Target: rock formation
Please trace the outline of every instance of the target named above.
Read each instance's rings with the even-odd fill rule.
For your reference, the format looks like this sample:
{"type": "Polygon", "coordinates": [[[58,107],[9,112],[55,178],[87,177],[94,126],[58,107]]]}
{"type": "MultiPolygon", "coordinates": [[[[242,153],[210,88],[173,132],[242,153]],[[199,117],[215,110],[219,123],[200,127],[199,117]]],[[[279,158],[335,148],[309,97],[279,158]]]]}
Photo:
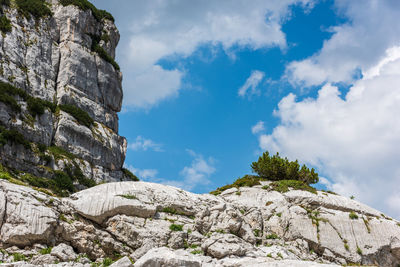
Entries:
{"type": "Polygon", "coordinates": [[[7,262],[4,266],[30,266],[16,260],[24,260],[34,265],[64,262],[54,266],[90,266],[92,261],[99,263],[121,259],[112,266],[318,266],[334,266],[353,263],[383,266],[398,266],[400,262],[400,223],[361,203],[341,196],[319,191],[315,194],[305,191],[293,190],[283,193],[262,188],[270,182],[262,182],[259,186],[228,189],[218,196],[208,194],[198,195],[174,187],[144,182],[120,182],[103,184],[76,193],[67,198],[56,198],[30,188],[0,180],[0,248],[0,260],[7,262]]]}
{"type": "MultiPolygon", "coordinates": [[[[30,173],[40,177],[53,177],[52,170],[64,170],[67,165],[77,168],[88,178],[97,182],[127,180],[122,169],[126,151],[126,139],[118,135],[118,114],[122,102],[121,73],[118,66],[114,61],[115,49],[119,40],[119,33],[110,16],[96,17],[90,9],[84,10],[74,5],[67,5],[70,1],[61,1],[53,0],[43,5],[51,10],[51,15],[36,17],[13,2],[2,6],[2,13],[10,22],[11,30],[0,33],[0,80],[2,88],[6,84],[11,84],[17,89],[21,89],[25,95],[1,91],[0,96],[12,97],[15,104],[5,101],[0,101],[0,125],[6,130],[17,130],[31,146],[24,146],[17,142],[4,141],[0,148],[0,163],[10,168],[30,173]],[[41,105],[45,107],[41,112],[37,112],[41,105]]],[[[93,7],[93,10],[101,12],[93,7]]]]}

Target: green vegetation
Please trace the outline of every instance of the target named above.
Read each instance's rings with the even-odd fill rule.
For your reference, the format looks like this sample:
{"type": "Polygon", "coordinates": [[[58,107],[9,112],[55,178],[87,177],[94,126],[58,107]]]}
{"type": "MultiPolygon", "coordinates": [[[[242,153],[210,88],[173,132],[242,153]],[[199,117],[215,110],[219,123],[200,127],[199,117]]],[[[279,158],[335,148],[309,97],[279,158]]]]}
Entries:
{"type": "Polygon", "coordinates": [[[26,261],[26,257],[23,255],[19,253],[15,253],[12,255],[13,257],[14,262],[22,261],[26,261]]]}
{"type": "Polygon", "coordinates": [[[356,249],[357,254],[362,255],[362,251],[357,245],[357,251],[356,249]]]}
{"type": "Polygon", "coordinates": [[[179,214],[177,210],[173,208],[169,207],[166,207],[161,210],[161,211],[166,213],[173,214],[179,214]]]}
{"type": "Polygon", "coordinates": [[[243,177],[238,179],[232,184],[228,185],[218,188],[214,191],[210,192],[210,194],[218,195],[222,192],[228,189],[233,188],[247,187],[251,187],[255,185],[260,185],[260,180],[264,180],[259,178],[261,177],[250,175],[246,175],[243,177]]]}
{"type": "Polygon", "coordinates": [[[135,175],[129,170],[125,168],[122,168],[122,170],[125,176],[129,178],[133,181],[139,181],[139,178],[135,175]]]}
{"type": "Polygon", "coordinates": [[[16,4],[18,8],[18,11],[22,14],[28,19],[30,19],[32,14],[35,19],[39,19],[43,17],[50,16],[52,16],[52,13],[46,2],[43,0],[16,0],[16,4]]]}
{"type": "Polygon", "coordinates": [[[11,5],[10,4],[10,0],[0,0],[0,6],[6,5],[7,6],[11,5]]]}
{"type": "Polygon", "coordinates": [[[93,4],[86,0],[61,0],[60,2],[63,6],[74,5],[85,11],[90,9],[92,13],[96,20],[100,21],[104,19],[106,19],[110,20],[114,22],[114,19],[112,15],[108,12],[104,10],[100,10],[96,8],[93,4]]]}
{"type": "Polygon", "coordinates": [[[278,152],[275,156],[270,156],[267,150],[257,161],[252,163],[251,167],[258,176],[254,175],[246,175],[243,177],[238,179],[232,184],[218,188],[214,191],[210,192],[210,194],[218,195],[222,192],[230,188],[251,187],[255,185],[260,185],[260,181],[265,181],[269,180],[274,181],[267,186],[263,186],[263,189],[274,190],[283,193],[289,191],[289,188],[308,191],[316,194],[316,189],[310,186],[310,184],[317,183],[319,179],[318,175],[313,168],[311,170],[304,165],[300,168],[298,161],[290,161],[286,158],[281,158],[278,152]]]}
{"type": "Polygon", "coordinates": [[[64,214],[60,213],[59,218],[59,220],[66,222],[70,224],[74,222],[73,221],[67,218],[64,214]]]}
{"type": "Polygon", "coordinates": [[[371,230],[369,226],[369,222],[368,219],[362,218],[365,225],[367,229],[368,233],[371,233],[371,230]]]}
{"type": "Polygon", "coordinates": [[[27,149],[31,149],[31,145],[29,141],[27,141],[23,135],[16,130],[14,129],[7,129],[0,125],[0,147],[8,143],[9,142],[16,144],[20,144],[24,146],[27,149]]]}
{"type": "Polygon", "coordinates": [[[257,173],[260,177],[265,179],[274,181],[283,180],[295,180],[302,181],[307,184],[312,184],[317,183],[319,179],[318,175],[313,168],[311,170],[304,165],[300,168],[298,161],[290,161],[286,158],[281,158],[278,152],[275,156],[270,156],[268,151],[265,151],[261,157],[259,157],[258,161],[251,164],[251,167],[255,173],[257,173]]]}
{"type": "Polygon", "coordinates": [[[50,254],[52,250],[52,247],[46,247],[48,248],[44,248],[39,251],[40,253],[40,254],[44,255],[45,254],[50,254]]]}
{"type": "Polygon", "coordinates": [[[358,215],[354,212],[353,211],[349,213],[349,218],[355,220],[353,219],[358,219],[358,215]]]}
{"type": "Polygon", "coordinates": [[[27,95],[25,91],[12,85],[8,83],[2,82],[0,80],[0,101],[6,104],[11,107],[14,111],[19,112],[21,111],[21,108],[16,101],[13,96],[19,96],[26,100],[27,96],[27,95]]]}
{"type": "Polygon", "coordinates": [[[74,192],[75,190],[73,183],[73,181],[69,175],[62,171],[55,171],[55,173],[54,180],[57,187],[58,188],[62,190],[66,190],[70,192],[74,192]]]}
{"type": "Polygon", "coordinates": [[[201,250],[194,250],[189,253],[196,255],[197,254],[201,254],[204,252],[201,250]]]}
{"type": "Polygon", "coordinates": [[[34,117],[37,115],[41,116],[40,115],[44,114],[45,110],[45,108],[48,108],[54,113],[56,109],[56,104],[52,103],[53,102],[43,100],[38,98],[28,97],[27,102],[28,110],[33,117],[34,117]]]}
{"type": "Polygon", "coordinates": [[[137,197],[133,195],[127,194],[123,195],[118,195],[118,196],[128,199],[137,199],[137,197]]]}
{"type": "Polygon", "coordinates": [[[100,40],[101,40],[101,36],[95,35],[90,35],[92,39],[92,41],[91,50],[96,53],[103,59],[112,65],[113,65],[114,68],[119,71],[120,69],[119,65],[116,62],[99,44],[100,40]]]}
{"type": "Polygon", "coordinates": [[[274,233],[268,235],[266,235],[266,239],[279,239],[278,235],[274,233]]]}
{"type": "Polygon", "coordinates": [[[56,160],[62,159],[66,158],[72,160],[76,158],[72,153],[66,151],[62,148],[57,146],[51,146],[47,148],[47,150],[55,159],[56,160]]]}
{"type": "Polygon", "coordinates": [[[11,107],[12,111],[20,112],[21,108],[13,96],[20,96],[23,100],[27,101],[28,110],[33,117],[37,115],[43,115],[45,108],[49,108],[54,113],[57,106],[51,102],[29,96],[25,91],[10,84],[6,83],[0,81],[0,101],[11,107]]]}
{"type": "Polygon", "coordinates": [[[83,173],[79,166],[75,163],[74,165],[74,169],[71,165],[67,165],[64,171],[65,171],[67,175],[71,178],[72,181],[78,181],[78,183],[85,186],[89,188],[95,186],[96,184],[96,182],[95,181],[91,179],[86,177],[83,173]]]}
{"type": "Polygon", "coordinates": [[[290,187],[291,188],[295,190],[301,190],[310,192],[316,194],[316,189],[310,186],[304,182],[303,181],[295,180],[280,180],[271,183],[267,186],[263,187],[263,189],[271,190],[276,191],[283,193],[288,192],[290,187]]]}
{"type": "Polygon", "coordinates": [[[105,266],[110,266],[113,262],[114,261],[110,258],[105,258],[102,263],[102,266],[107,267],[105,266]]]}
{"type": "Polygon", "coordinates": [[[262,231],[259,229],[254,229],[253,232],[256,237],[258,237],[262,236],[262,231]]]}
{"type": "Polygon", "coordinates": [[[1,15],[0,18],[0,31],[4,34],[5,34],[12,31],[12,27],[11,22],[5,15],[1,15]]]}
{"type": "Polygon", "coordinates": [[[171,231],[182,231],[183,229],[183,225],[171,224],[169,228],[170,228],[171,231]]]}
{"type": "Polygon", "coordinates": [[[62,104],[58,106],[61,110],[68,113],[74,117],[78,122],[79,123],[86,126],[90,128],[94,121],[89,115],[88,113],[81,109],[73,105],[67,104],[62,104]]]}

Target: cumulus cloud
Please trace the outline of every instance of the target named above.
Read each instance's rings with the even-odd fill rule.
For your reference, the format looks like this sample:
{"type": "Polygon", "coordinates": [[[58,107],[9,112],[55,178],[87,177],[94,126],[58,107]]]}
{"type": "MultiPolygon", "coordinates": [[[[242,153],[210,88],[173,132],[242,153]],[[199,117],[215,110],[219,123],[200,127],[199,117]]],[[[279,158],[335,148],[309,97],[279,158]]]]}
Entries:
{"type": "Polygon", "coordinates": [[[133,173],[141,180],[151,180],[157,177],[158,171],[155,169],[142,169],[136,168],[130,165],[126,166],[126,168],[130,170],[133,173]]]}
{"type": "Polygon", "coordinates": [[[133,150],[134,151],[145,151],[150,150],[158,152],[163,152],[162,145],[157,143],[156,143],[150,139],[147,139],[141,136],[137,136],[134,142],[129,144],[128,147],[128,148],[133,150]]]}
{"type": "Polygon", "coordinates": [[[399,122],[400,108],[400,47],[394,47],[387,50],[384,57],[377,63],[364,71],[366,75],[361,79],[355,82],[343,99],[340,95],[338,88],[328,83],[319,90],[317,98],[309,98],[297,102],[295,94],[290,94],[281,100],[275,113],[280,118],[280,124],[268,135],[259,136],[260,147],[265,150],[277,151],[292,158],[297,158],[318,168],[322,175],[329,177],[332,183],[323,182],[336,192],[349,196],[354,194],[358,199],[399,218],[400,214],[399,198],[400,168],[398,162],[400,158],[400,126],[399,122]]]}
{"type": "Polygon", "coordinates": [[[252,133],[254,134],[258,134],[265,131],[264,121],[263,123],[263,121],[259,121],[258,123],[251,128],[252,133]]]}
{"type": "Polygon", "coordinates": [[[193,159],[190,165],[184,167],[180,172],[180,176],[184,179],[180,180],[165,180],[161,181],[161,183],[178,187],[187,190],[191,190],[199,185],[206,185],[210,183],[209,177],[214,173],[215,173],[216,169],[214,165],[216,161],[211,157],[205,159],[202,154],[198,154],[191,150],[187,150],[193,159]]]}
{"type": "Polygon", "coordinates": [[[246,95],[250,96],[253,95],[258,95],[261,93],[260,92],[257,88],[260,83],[263,79],[265,75],[265,73],[261,71],[257,70],[254,70],[243,85],[239,88],[238,93],[239,96],[243,97],[246,95]]]}
{"type": "Polygon", "coordinates": [[[269,1],[259,0],[249,1],[245,0],[231,1],[226,0],[220,1],[209,0],[199,1],[187,1],[183,0],[171,1],[134,1],[131,13],[130,31],[131,35],[129,44],[125,50],[123,58],[125,69],[124,105],[130,107],[148,108],[167,98],[177,95],[182,86],[183,69],[164,69],[158,64],[161,58],[178,56],[184,58],[189,56],[201,45],[221,46],[229,54],[232,48],[238,49],[245,48],[256,49],[276,46],[286,48],[285,36],[281,29],[281,24],[288,16],[290,5],[297,4],[309,9],[312,5],[312,0],[291,0],[269,1]]]}
{"type": "Polygon", "coordinates": [[[338,14],[348,18],[348,23],[333,27],[329,30],[333,33],[332,37],[324,42],[322,49],[312,56],[303,60],[291,62],[287,67],[285,76],[294,86],[307,86],[320,85],[326,82],[353,82],[359,75],[359,71],[363,72],[375,65],[375,63],[385,56],[386,49],[400,43],[400,24],[396,22],[400,14],[400,1],[381,1],[369,0],[361,1],[335,0],[335,8],[338,14]]]}

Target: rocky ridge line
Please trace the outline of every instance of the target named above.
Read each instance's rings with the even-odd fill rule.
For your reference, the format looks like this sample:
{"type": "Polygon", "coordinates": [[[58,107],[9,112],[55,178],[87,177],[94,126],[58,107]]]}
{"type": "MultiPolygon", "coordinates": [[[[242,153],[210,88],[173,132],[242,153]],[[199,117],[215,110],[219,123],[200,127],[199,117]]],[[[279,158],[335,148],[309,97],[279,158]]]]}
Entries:
{"type": "Polygon", "coordinates": [[[228,189],[217,196],[208,194],[198,195],[174,187],[144,182],[123,182],[103,184],[76,193],[67,198],[55,198],[29,188],[0,180],[1,195],[0,202],[0,246],[4,248],[0,254],[0,260],[8,262],[2,266],[30,266],[26,263],[47,266],[91,266],[92,261],[105,266],[119,259],[114,266],[321,266],[332,266],[355,264],[397,267],[400,262],[400,223],[363,204],[345,197],[319,191],[315,194],[304,191],[294,190],[284,193],[263,189],[269,182],[262,181],[260,186],[228,189]],[[59,256],[60,250],[68,256],[59,256]],[[25,263],[12,261],[24,259],[25,263]],[[45,265],[61,262],[57,265],[45,265]]]}

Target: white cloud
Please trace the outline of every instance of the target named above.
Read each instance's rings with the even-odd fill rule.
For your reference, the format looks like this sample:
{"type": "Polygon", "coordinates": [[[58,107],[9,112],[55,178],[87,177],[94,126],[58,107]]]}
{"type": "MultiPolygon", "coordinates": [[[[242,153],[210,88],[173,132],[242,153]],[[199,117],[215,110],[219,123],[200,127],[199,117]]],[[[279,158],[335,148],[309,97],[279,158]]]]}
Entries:
{"type": "Polygon", "coordinates": [[[214,168],[215,160],[210,157],[206,159],[200,154],[198,154],[191,150],[187,150],[193,159],[190,165],[185,167],[180,171],[180,175],[184,180],[165,180],[161,181],[161,183],[178,187],[187,190],[191,190],[199,185],[206,185],[210,183],[209,177],[216,171],[215,166],[214,168]]]}
{"type": "Polygon", "coordinates": [[[261,71],[257,70],[254,70],[243,85],[239,88],[238,93],[239,96],[244,97],[246,94],[250,96],[253,95],[258,95],[261,93],[260,92],[257,88],[259,84],[263,79],[265,75],[265,73],[261,71]],[[250,92],[249,90],[250,88],[250,92]]]}
{"type": "Polygon", "coordinates": [[[134,174],[141,180],[150,180],[155,179],[158,173],[159,172],[155,169],[142,169],[136,168],[130,165],[126,166],[127,170],[128,169],[134,174]]]}
{"type": "Polygon", "coordinates": [[[252,133],[254,134],[258,134],[264,132],[265,130],[264,122],[263,121],[259,121],[258,123],[251,128],[252,133]]]}
{"type": "Polygon", "coordinates": [[[145,151],[150,150],[158,152],[163,152],[162,145],[157,143],[156,143],[150,139],[147,139],[141,136],[137,136],[135,142],[132,143],[128,145],[128,148],[133,150],[134,151],[141,151],[139,150],[145,151]]]}
{"type": "Polygon", "coordinates": [[[354,83],[343,100],[337,87],[327,84],[319,90],[317,99],[308,98],[297,102],[295,95],[291,94],[281,100],[275,113],[280,119],[280,124],[268,135],[259,136],[260,147],[273,152],[277,151],[293,159],[297,158],[317,167],[322,174],[332,180],[331,189],[345,195],[355,195],[357,199],[400,218],[400,206],[398,205],[400,177],[400,149],[400,124],[398,123],[400,114],[400,46],[386,50],[386,56],[364,73],[369,74],[354,83]]]}
{"type": "Polygon", "coordinates": [[[383,58],[387,49],[400,43],[400,24],[396,23],[400,14],[400,1],[381,1],[371,0],[359,1],[335,0],[336,12],[348,18],[349,22],[339,26],[332,27],[330,30],[333,34],[331,38],[325,41],[321,50],[312,56],[304,60],[291,62],[287,67],[285,75],[294,86],[306,86],[319,85],[325,82],[353,82],[356,73],[361,70],[364,75],[365,70],[372,68],[379,59],[383,58]]]}
{"type": "Polygon", "coordinates": [[[212,0],[196,1],[179,0],[175,1],[137,1],[133,2],[131,17],[131,35],[129,44],[124,53],[122,60],[125,70],[124,104],[131,107],[148,108],[167,98],[177,95],[182,86],[182,78],[185,72],[180,69],[165,69],[158,65],[159,60],[169,56],[189,57],[201,45],[222,46],[226,53],[232,54],[232,48],[239,49],[244,48],[257,49],[276,46],[286,49],[285,35],[281,30],[281,24],[289,15],[289,6],[293,4],[300,4],[310,9],[312,0],[291,0],[269,1],[260,0],[216,1],[212,0]]]}

